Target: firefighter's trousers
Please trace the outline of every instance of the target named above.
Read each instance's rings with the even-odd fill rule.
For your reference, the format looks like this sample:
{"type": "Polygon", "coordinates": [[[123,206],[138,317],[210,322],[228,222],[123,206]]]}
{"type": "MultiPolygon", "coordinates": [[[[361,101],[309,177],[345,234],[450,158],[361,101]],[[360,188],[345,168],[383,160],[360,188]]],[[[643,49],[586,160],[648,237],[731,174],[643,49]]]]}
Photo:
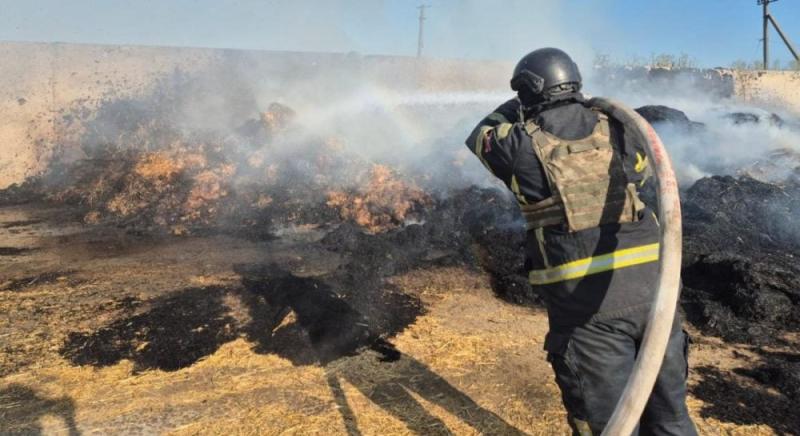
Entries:
{"type": "MultiPolygon", "coordinates": [[[[629,316],[599,321],[595,320],[576,328],[549,332],[545,346],[548,353],[548,360],[552,365],[574,435],[599,435],[608,421],[623,390],[639,350],[647,316],[646,310],[629,316]]],[[[635,435],[697,435],[686,406],[686,380],[688,373],[687,358],[689,339],[685,331],[681,329],[681,320],[676,318],[661,369],[635,435]]]]}

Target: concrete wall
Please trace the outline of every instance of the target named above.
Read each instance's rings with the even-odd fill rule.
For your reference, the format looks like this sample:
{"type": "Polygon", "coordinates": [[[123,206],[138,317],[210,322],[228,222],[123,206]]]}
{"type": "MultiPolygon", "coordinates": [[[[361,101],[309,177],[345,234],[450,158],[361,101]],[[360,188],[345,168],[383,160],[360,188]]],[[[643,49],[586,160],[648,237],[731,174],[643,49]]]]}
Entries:
{"type": "Polygon", "coordinates": [[[754,103],[785,108],[800,116],[800,71],[742,71],[732,73],[735,85],[735,93],[741,100],[754,103]]]}

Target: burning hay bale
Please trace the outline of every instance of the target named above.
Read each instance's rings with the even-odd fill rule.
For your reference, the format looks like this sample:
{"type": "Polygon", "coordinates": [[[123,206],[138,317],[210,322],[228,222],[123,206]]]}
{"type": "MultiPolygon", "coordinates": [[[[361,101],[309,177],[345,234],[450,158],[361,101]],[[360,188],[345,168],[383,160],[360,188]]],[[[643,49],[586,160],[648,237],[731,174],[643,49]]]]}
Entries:
{"type": "Polygon", "coordinates": [[[220,201],[229,194],[231,181],[235,173],[235,167],[225,159],[207,152],[210,147],[205,144],[176,143],[169,148],[151,152],[132,150],[122,151],[108,159],[89,159],[77,162],[65,170],[64,187],[47,192],[47,200],[75,204],[87,208],[84,221],[88,223],[111,222],[145,228],[161,228],[177,233],[183,233],[187,227],[210,224],[218,211],[220,201]]]}
{"type": "Polygon", "coordinates": [[[288,106],[275,102],[269,105],[267,110],[260,113],[258,118],[249,119],[235,130],[242,137],[261,142],[266,142],[276,134],[286,130],[292,123],[296,117],[295,111],[288,106]]]}
{"type": "MultiPolygon", "coordinates": [[[[274,102],[257,119],[248,121],[245,126],[232,134],[226,128],[205,130],[182,126],[180,105],[164,103],[165,96],[157,95],[158,111],[136,99],[116,99],[101,103],[94,111],[80,106],[70,119],[75,135],[71,143],[55,154],[46,172],[38,178],[0,194],[0,200],[10,204],[38,199],[77,206],[81,209],[87,224],[113,224],[141,232],[187,234],[202,229],[221,228],[238,230],[295,224],[323,224],[332,220],[340,220],[334,210],[325,205],[325,194],[331,187],[352,184],[358,173],[349,169],[366,165],[344,151],[342,142],[334,138],[317,138],[304,133],[281,136],[292,124],[296,112],[287,106],[274,102]]],[[[410,206],[404,206],[399,198],[398,205],[392,212],[393,219],[402,220],[410,206]]],[[[416,191],[405,189],[411,197],[421,195],[416,191]]]]}
{"type": "Polygon", "coordinates": [[[346,220],[352,221],[372,233],[380,233],[401,226],[408,221],[418,219],[418,213],[420,209],[430,205],[433,201],[426,193],[411,183],[404,182],[398,178],[396,173],[386,166],[382,165],[373,165],[369,175],[369,181],[351,192],[335,191],[329,191],[327,205],[338,210],[341,217],[346,220]]]}
{"type": "Polygon", "coordinates": [[[278,132],[286,128],[294,119],[296,115],[295,111],[289,107],[280,103],[274,102],[269,105],[269,106],[267,111],[261,113],[260,117],[261,121],[267,128],[271,132],[278,132]]]}

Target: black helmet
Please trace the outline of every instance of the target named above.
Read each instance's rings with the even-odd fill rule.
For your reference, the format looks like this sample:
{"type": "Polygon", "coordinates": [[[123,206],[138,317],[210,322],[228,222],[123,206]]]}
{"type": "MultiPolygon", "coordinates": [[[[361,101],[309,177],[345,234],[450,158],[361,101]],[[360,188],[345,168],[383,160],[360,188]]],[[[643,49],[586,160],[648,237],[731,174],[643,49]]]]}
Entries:
{"type": "Polygon", "coordinates": [[[578,67],[566,53],[556,48],[543,48],[534,51],[523,57],[515,67],[511,81],[511,89],[517,92],[523,105],[528,106],[540,103],[560,94],[576,92],[581,89],[581,77],[578,67]]]}

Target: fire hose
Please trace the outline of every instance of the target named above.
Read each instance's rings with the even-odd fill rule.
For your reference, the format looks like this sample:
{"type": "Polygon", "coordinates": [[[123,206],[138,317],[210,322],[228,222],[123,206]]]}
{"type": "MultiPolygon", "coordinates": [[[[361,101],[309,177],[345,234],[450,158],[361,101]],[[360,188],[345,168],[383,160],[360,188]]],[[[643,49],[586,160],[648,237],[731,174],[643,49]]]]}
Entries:
{"type": "Polygon", "coordinates": [[[645,330],[640,350],[623,392],[609,421],[602,434],[611,436],[630,435],[637,425],[651,393],[661,367],[673,324],[679,294],[682,245],[681,212],[677,183],[669,157],[653,127],[636,112],[613,100],[594,97],[589,103],[624,124],[626,134],[642,144],[649,162],[654,165],[660,230],[659,266],[656,292],[645,330]]]}

